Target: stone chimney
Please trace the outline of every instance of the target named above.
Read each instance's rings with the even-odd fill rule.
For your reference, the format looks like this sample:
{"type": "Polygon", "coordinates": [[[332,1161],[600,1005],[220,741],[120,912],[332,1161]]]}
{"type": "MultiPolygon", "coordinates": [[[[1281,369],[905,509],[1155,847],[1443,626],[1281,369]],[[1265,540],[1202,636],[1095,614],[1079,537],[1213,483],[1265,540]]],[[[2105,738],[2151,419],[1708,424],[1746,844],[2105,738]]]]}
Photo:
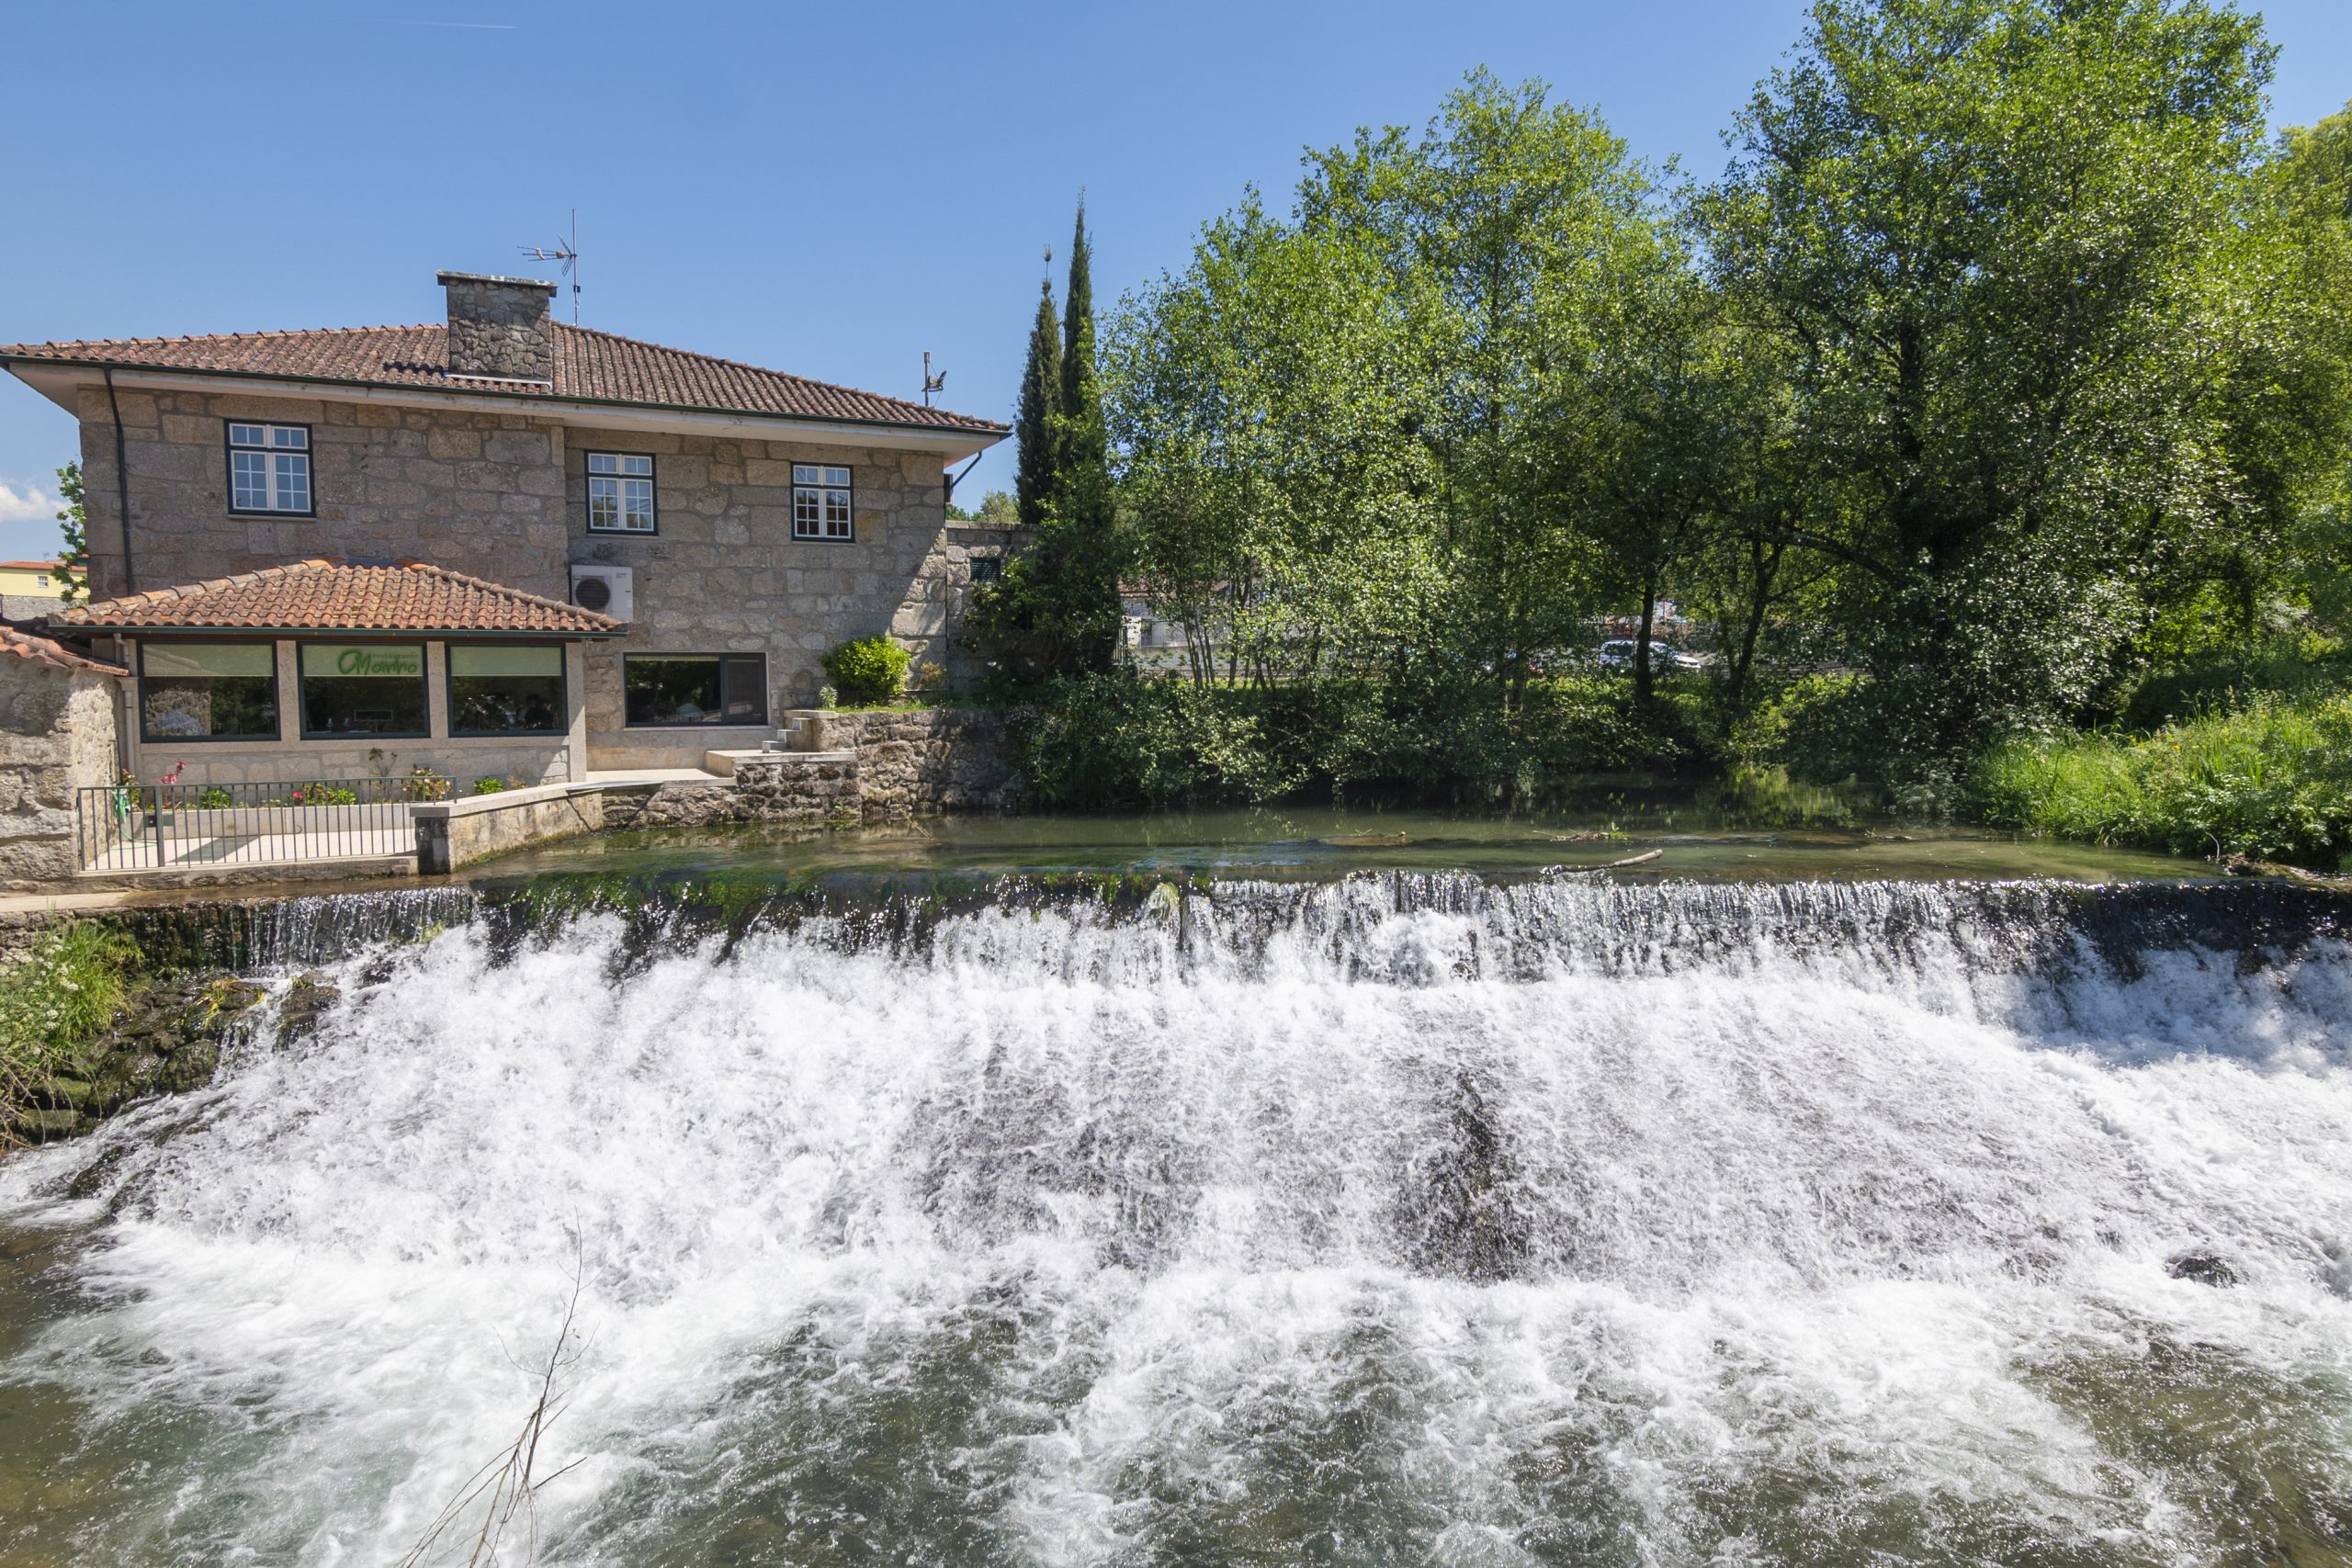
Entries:
{"type": "Polygon", "coordinates": [[[444,271],[436,276],[447,297],[447,366],[453,375],[551,383],[554,359],[554,336],[549,306],[558,288],[554,283],[505,276],[444,271]]]}

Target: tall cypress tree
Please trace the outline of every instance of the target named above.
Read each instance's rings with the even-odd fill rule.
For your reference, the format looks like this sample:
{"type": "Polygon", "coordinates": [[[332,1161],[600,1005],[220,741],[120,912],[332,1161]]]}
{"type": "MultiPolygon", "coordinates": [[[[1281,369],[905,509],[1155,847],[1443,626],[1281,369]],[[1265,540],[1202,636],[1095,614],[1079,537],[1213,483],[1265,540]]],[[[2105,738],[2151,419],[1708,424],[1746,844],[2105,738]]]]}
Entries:
{"type": "Polygon", "coordinates": [[[1053,508],[1058,472],[1063,377],[1063,359],[1049,280],[1043,280],[1022,387],[1017,418],[1018,462],[1015,485],[1016,502],[1022,524],[1034,527],[1042,524],[1053,508]]]}
{"type": "Polygon", "coordinates": [[[1061,461],[1066,473],[1103,463],[1107,446],[1095,385],[1096,372],[1092,296],[1091,279],[1091,247],[1086,230],[1083,197],[1077,210],[1062,323],[1061,410],[1067,423],[1061,461]]]}
{"type": "Polygon", "coordinates": [[[1058,490],[1063,537],[1055,541],[1055,574],[1063,664],[1083,670],[1108,670],[1113,663],[1120,618],[1118,571],[1114,538],[1114,509],[1108,471],[1106,429],[1097,375],[1089,241],[1082,197],[1077,212],[1064,307],[1058,490]]]}

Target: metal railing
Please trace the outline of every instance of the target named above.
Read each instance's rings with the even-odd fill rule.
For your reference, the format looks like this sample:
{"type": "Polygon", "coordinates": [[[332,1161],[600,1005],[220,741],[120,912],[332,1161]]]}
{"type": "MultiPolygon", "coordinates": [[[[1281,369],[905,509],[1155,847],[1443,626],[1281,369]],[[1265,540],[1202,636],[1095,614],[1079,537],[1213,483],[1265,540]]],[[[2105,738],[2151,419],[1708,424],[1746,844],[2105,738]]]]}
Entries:
{"type": "Polygon", "coordinates": [[[401,776],[284,783],[127,784],[77,790],[75,835],[83,870],[111,873],[352,859],[412,854],[415,848],[412,807],[450,797],[449,780],[418,773],[401,776]]]}

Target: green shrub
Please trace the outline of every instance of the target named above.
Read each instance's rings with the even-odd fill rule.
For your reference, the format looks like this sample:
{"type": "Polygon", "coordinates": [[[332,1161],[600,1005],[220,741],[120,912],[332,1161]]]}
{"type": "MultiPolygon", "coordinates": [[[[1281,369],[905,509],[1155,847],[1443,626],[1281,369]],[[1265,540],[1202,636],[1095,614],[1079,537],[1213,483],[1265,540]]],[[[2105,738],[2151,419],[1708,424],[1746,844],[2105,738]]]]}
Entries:
{"type": "Polygon", "coordinates": [[[1458,803],[1525,802],[1570,774],[1683,770],[1702,761],[1697,696],[1638,705],[1627,682],[1550,678],[1529,682],[1522,708],[1508,713],[1496,682],[1414,685],[1335,678],[1258,686],[1214,686],[1115,672],[1059,678],[1030,686],[1015,704],[1014,735],[1030,795],[1041,805],[1077,809],[1162,808],[1176,805],[1256,804],[1302,796],[1369,792],[1458,803]]]}
{"type": "Polygon", "coordinates": [[[472,794],[478,796],[504,792],[510,787],[507,780],[498,776],[485,776],[476,780],[472,786],[472,794]]]}
{"type": "Polygon", "coordinates": [[[1815,674],[1796,679],[1762,704],[1731,731],[1730,748],[1742,763],[1754,768],[1784,768],[1792,778],[1813,783],[1828,783],[1876,771],[1861,739],[1871,729],[1862,682],[1851,675],[1815,674]]]}
{"type": "Polygon", "coordinates": [[[0,1095],[11,1098],[57,1069],[105,1031],[120,1007],[139,957],[135,944],[124,934],[100,923],[82,921],[44,931],[28,951],[0,971],[0,1095]]]}
{"type": "Polygon", "coordinates": [[[843,642],[823,656],[821,662],[842,699],[854,705],[888,703],[904,690],[910,659],[908,652],[886,636],[876,635],[843,642]]]}
{"type": "Polygon", "coordinates": [[[2339,694],[2294,701],[2259,694],[2237,708],[2164,727],[2145,738],[2104,734],[1996,746],[1977,761],[1968,780],[1972,807],[1987,823],[2097,841],[2211,855],[2238,854],[2324,868],[2342,866],[2352,850],[2352,699],[2339,694]]]}

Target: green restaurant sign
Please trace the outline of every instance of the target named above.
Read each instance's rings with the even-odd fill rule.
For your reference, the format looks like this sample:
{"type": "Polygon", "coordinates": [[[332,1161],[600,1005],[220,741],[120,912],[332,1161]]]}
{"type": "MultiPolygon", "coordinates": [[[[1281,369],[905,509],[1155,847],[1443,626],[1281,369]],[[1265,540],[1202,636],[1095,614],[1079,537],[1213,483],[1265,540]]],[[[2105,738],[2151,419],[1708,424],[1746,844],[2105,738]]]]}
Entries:
{"type": "Polygon", "coordinates": [[[314,676],[327,674],[349,678],[392,678],[421,679],[424,672],[423,648],[413,645],[312,645],[302,646],[304,673],[314,676]]]}

